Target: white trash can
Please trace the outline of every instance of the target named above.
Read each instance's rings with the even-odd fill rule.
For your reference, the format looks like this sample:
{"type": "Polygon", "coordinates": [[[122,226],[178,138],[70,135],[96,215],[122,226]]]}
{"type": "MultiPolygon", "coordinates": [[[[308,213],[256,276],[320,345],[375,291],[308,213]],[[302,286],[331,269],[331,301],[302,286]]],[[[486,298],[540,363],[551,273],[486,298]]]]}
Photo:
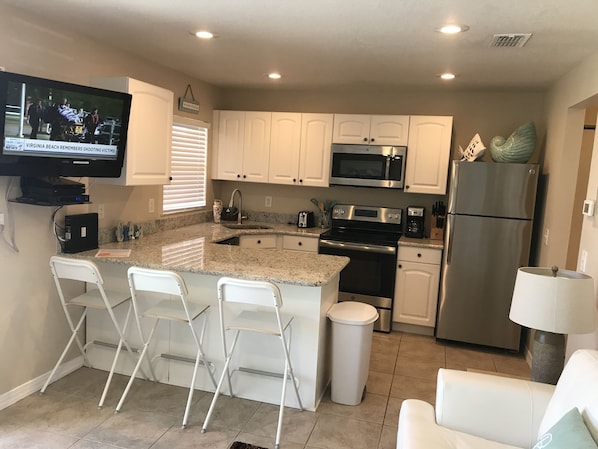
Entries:
{"type": "Polygon", "coordinates": [[[358,405],[362,400],[368,375],[374,321],[378,319],[378,312],[373,306],[358,302],[347,301],[334,304],[326,313],[332,324],[332,365],[331,400],[336,403],[347,405],[358,405]]]}

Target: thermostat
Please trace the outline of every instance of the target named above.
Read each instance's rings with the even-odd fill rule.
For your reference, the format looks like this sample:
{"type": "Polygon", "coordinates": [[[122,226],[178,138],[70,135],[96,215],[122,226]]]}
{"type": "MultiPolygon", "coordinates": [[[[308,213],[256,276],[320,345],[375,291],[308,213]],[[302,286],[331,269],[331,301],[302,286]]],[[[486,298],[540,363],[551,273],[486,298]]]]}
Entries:
{"type": "Polygon", "coordinates": [[[594,215],[595,201],[593,200],[585,200],[583,204],[583,214],[587,216],[592,216],[594,215]]]}

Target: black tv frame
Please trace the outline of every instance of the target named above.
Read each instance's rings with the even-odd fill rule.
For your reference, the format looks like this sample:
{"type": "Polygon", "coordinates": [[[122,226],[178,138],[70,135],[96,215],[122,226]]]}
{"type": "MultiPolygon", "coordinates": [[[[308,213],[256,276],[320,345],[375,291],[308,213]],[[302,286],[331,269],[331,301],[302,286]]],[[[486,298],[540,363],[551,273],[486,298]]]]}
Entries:
{"type": "MultiPolygon", "coordinates": [[[[120,177],[124,161],[132,96],[129,94],[55,80],[8,72],[0,72],[0,176],[55,177],[120,177]],[[113,159],[102,158],[91,155],[76,156],[67,154],[48,156],[36,154],[9,154],[5,152],[6,132],[12,126],[7,126],[7,121],[17,114],[16,126],[20,126],[18,121],[24,117],[22,97],[19,104],[8,106],[9,84],[14,88],[14,83],[26,85],[24,99],[38,97],[40,92],[49,93],[50,98],[42,98],[48,105],[54,102],[58,102],[60,98],[69,96],[79,102],[74,107],[80,106],[84,109],[90,110],[94,107],[100,108],[100,116],[102,116],[101,106],[91,103],[102,103],[108,108],[114,109],[110,115],[112,122],[120,125],[119,138],[114,143],[117,148],[117,157],[113,159]],[[28,88],[32,93],[37,88],[36,95],[28,95],[28,88]]],[[[39,141],[45,140],[49,137],[44,134],[39,141]]],[[[28,139],[27,135],[19,136],[9,136],[28,139]]],[[[31,127],[26,124],[26,130],[30,131],[31,127]]],[[[79,141],[84,148],[87,143],[79,141]]]]}

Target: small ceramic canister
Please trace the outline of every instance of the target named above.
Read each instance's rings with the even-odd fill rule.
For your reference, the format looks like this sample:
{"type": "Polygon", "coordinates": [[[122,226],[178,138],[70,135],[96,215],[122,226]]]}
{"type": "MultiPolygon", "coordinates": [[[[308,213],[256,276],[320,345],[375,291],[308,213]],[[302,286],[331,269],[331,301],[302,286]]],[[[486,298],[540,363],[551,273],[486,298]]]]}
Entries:
{"type": "Polygon", "coordinates": [[[222,201],[217,199],[215,201],[214,199],[213,210],[213,215],[214,223],[220,223],[221,221],[222,205],[222,201]]]}

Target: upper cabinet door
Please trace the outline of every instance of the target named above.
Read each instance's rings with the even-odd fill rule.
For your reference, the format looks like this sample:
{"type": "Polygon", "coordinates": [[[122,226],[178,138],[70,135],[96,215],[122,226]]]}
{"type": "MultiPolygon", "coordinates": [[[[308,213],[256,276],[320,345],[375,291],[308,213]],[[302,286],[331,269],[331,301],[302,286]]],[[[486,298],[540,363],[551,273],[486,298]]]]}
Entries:
{"type": "Polygon", "coordinates": [[[333,143],[350,144],[360,144],[369,143],[370,125],[370,115],[344,114],[334,114],[333,143]]]}
{"type": "Polygon", "coordinates": [[[171,140],[173,113],[173,93],[169,90],[127,77],[93,79],[92,84],[97,87],[129,93],[133,96],[132,100],[124,165],[121,178],[98,178],[100,182],[127,185],[162,185],[170,183],[170,162],[171,140]]]}
{"type": "Polygon", "coordinates": [[[411,116],[410,121],[407,158],[406,157],[405,192],[444,195],[446,191],[450,155],[453,117],[447,116],[411,116]]]}
{"type": "Polygon", "coordinates": [[[218,129],[216,138],[217,152],[216,158],[214,158],[215,165],[213,179],[234,180],[240,179],[243,167],[243,152],[245,113],[241,111],[215,111],[214,115],[216,120],[218,129]]]}
{"type": "Polygon", "coordinates": [[[245,115],[242,180],[253,182],[268,182],[270,142],[271,132],[271,112],[246,112],[245,115]]]}
{"type": "Polygon", "coordinates": [[[302,114],[301,145],[299,172],[299,181],[301,185],[312,186],[325,187],[329,186],[331,149],[332,140],[333,114],[315,114],[302,114]]]}
{"type": "Polygon", "coordinates": [[[293,185],[298,183],[299,163],[301,144],[301,127],[302,113],[290,113],[272,112],[272,119],[270,152],[268,182],[272,183],[293,185]]]}
{"type": "Polygon", "coordinates": [[[370,144],[380,145],[403,146],[407,146],[408,142],[409,128],[409,116],[381,115],[371,115],[370,134],[370,144]]]}
{"type": "Polygon", "coordinates": [[[409,116],[382,115],[334,114],[333,143],[352,144],[389,145],[396,146],[406,146],[408,142],[409,122],[409,116]]]}

